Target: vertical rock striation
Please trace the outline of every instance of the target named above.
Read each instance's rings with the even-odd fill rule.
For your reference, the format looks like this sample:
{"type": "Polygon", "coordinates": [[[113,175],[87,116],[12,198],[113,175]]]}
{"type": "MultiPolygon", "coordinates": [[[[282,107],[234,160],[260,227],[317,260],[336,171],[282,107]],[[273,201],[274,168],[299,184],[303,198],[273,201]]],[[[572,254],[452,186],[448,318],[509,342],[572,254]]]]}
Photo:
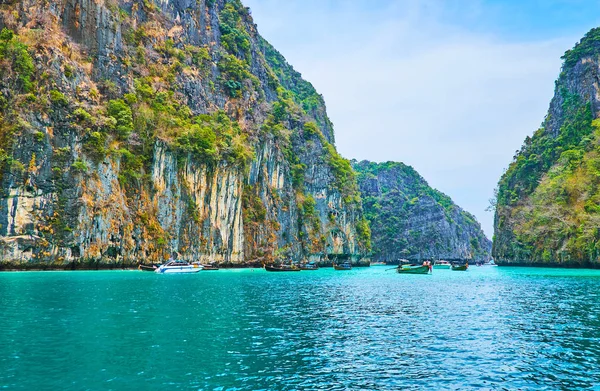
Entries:
{"type": "Polygon", "coordinates": [[[25,0],[0,3],[0,196],[0,255],[3,267],[16,268],[50,267],[63,268],[128,266],[143,262],[159,262],[175,250],[185,259],[235,264],[271,262],[277,258],[318,259],[344,258],[359,262],[369,251],[369,233],[364,220],[355,177],[349,163],[335,151],[333,129],[322,98],[258,33],[249,11],[237,0],[64,0],[53,2],[25,0]]]}

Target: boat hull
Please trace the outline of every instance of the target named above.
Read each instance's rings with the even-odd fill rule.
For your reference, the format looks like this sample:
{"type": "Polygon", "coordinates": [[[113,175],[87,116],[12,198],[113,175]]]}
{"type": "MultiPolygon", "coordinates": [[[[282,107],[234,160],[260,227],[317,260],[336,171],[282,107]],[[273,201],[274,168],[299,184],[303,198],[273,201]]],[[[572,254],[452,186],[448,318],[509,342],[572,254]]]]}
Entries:
{"type": "Polygon", "coordinates": [[[451,270],[456,271],[467,271],[468,267],[469,266],[463,265],[465,266],[452,266],[451,270]]]}
{"type": "Polygon", "coordinates": [[[199,265],[201,266],[203,271],[212,271],[219,270],[219,267],[211,265],[199,265]]]}
{"type": "Polygon", "coordinates": [[[185,274],[196,273],[201,272],[202,268],[198,266],[177,266],[173,267],[163,267],[157,268],[155,272],[159,274],[185,274]]]}
{"type": "Polygon", "coordinates": [[[433,269],[450,269],[451,267],[451,265],[435,265],[434,264],[433,269]]]}
{"type": "Polygon", "coordinates": [[[282,268],[270,266],[264,266],[265,270],[269,272],[296,272],[301,271],[301,269],[295,268],[282,268]]]}
{"type": "Polygon", "coordinates": [[[345,271],[352,270],[352,266],[345,266],[337,265],[333,265],[335,271],[336,270],[345,271]]]}
{"type": "Polygon", "coordinates": [[[417,266],[415,267],[400,267],[396,269],[397,273],[404,274],[429,274],[430,268],[429,270],[429,266],[417,266]]]}
{"type": "Polygon", "coordinates": [[[151,272],[155,272],[157,268],[157,267],[154,266],[140,265],[139,264],[138,269],[141,271],[151,272]]]}

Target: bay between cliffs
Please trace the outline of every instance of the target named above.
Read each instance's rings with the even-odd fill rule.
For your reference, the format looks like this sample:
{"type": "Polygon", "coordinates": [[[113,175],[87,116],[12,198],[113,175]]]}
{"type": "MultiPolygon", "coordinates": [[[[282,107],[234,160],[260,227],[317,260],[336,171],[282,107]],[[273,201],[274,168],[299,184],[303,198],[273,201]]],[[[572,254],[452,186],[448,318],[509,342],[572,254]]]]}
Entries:
{"type": "Polygon", "coordinates": [[[337,273],[330,269],[288,274],[267,273],[259,269],[231,270],[167,276],[133,271],[0,273],[0,386],[10,390],[51,389],[71,390],[188,389],[246,390],[439,389],[588,389],[600,386],[600,296],[600,270],[473,267],[466,273],[437,270],[430,276],[401,276],[380,266],[337,273]]]}

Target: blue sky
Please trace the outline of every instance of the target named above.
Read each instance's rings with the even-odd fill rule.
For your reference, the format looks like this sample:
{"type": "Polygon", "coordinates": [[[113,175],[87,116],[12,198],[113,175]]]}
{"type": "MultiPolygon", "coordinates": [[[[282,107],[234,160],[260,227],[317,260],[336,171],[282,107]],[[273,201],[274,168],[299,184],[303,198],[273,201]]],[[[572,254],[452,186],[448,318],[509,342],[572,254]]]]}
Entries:
{"type": "Polygon", "coordinates": [[[498,180],[525,138],[539,127],[546,113],[561,66],[560,56],[593,27],[600,26],[600,2],[575,0],[505,0],[243,0],[251,9],[259,30],[324,97],[336,132],[336,145],[344,157],[377,161],[400,161],[413,166],[434,187],[448,194],[462,207],[477,216],[489,238],[493,233],[493,214],[485,211],[498,180]]]}

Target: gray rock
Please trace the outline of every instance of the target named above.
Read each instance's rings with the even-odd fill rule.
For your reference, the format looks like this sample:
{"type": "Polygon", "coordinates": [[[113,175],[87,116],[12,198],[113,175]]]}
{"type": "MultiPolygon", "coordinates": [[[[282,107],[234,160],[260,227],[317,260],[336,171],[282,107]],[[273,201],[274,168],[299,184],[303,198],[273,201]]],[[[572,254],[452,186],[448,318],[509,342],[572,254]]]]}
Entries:
{"type": "Polygon", "coordinates": [[[373,253],[372,259],[379,261],[393,262],[402,259],[418,260],[425,259],[465,260],[484,261],[489,260],[492,245],[483,232],[475,217],[454,204],[448,196],[430,187],[424,179],[411,167],[400,163],[390,162],[378,164],[366,161],[359,162],[353,161],[353,166],[358,174],[358,181],[362,196],[364,212],[371,226],[373,253]]]}
{"type": "MultiPolygon", "coordinates": [[[[16,115],[22,123],[8,153],[25,168],[21,173],[5,165],[1,183],[0,212],[0,268],[89,268],[130,266],[143,262],[161,262],[176,250],[184,260],[230,264],[258,264],[282,258],[323,260],[342,258],[358,262],[368,254],[357,238],[356,223],[362,219],[361,206],[346,199],[334,183],[334,174],[326,156],[326,143],[334,143],[333,131],[322,97],[259,35],[249,13],[242,18],[250,39],[250,77],[244,80],[244,92],[240,98],[228,97],[218,63],[224,54],[218,16],[227,2],[194,0],[120,0],[101,2],[90,0],[67,0],[60,2],[23,1],[10,3],[0,16],[0,25],[22,32],[37,27],[59,46],[44,42],[31,49],[39,81],[42,74],[51,75],[39,84],[59,91],[69,100],[67,105],[54,104],[48,113],[17,109],[16,115]],[[124,182],[122,156],[114,151],[98,157],[86,149],[93,131],[102,129],[103,103],[133,91],[135,78],[147,76],[149,71],[130,65],[137,49],[131,38],[142,27],[146,29],[146,62],[153,64],[170,64],[151,45],[171,37],[180,50],[187,45],[206,46],[211,60],[200,70],[192,72],[177,71],[170,87],[195,116],[223,110],[238,123],[257,154],[247,169],[227,161],[209,163],[189,155],[184,157],[166,140],[157,139],[147,154],[148,165],[138,178],[124,182]],[[300,109],[281,121],[289,133],[289,141],[261,132],[280,96],[272,78],[272,59],[279,61],[278,84],[292,91],[300,109]],[[99,118],[90,130],[80,125],[72,114],[78,107],[87,109],[99,118]],[[306,122],[316,122],[324,138],[311,140],[313,148],[306,148],[303,127],[306,122]],[[310,222],[302,218],[302,201],[311,197],[315,200],[315,216],[310,222]],[[265,216],[257,221],[248,220],[245,202],[258,203],[265,216]],[[292,184],[292,164],[302,164],[307,168],[301,187],[292,184]],[[73,69],[70,78],[63,73],[66,64],[73,69]],[[102,92],[99,99],[91,95],[95,86],[102,92]]],[[[9,77],[0,82],[0,89],[10,102],[16,99],[9,77]]],[[[127,143],[140,142],[131,137],[127,143]]]]}

